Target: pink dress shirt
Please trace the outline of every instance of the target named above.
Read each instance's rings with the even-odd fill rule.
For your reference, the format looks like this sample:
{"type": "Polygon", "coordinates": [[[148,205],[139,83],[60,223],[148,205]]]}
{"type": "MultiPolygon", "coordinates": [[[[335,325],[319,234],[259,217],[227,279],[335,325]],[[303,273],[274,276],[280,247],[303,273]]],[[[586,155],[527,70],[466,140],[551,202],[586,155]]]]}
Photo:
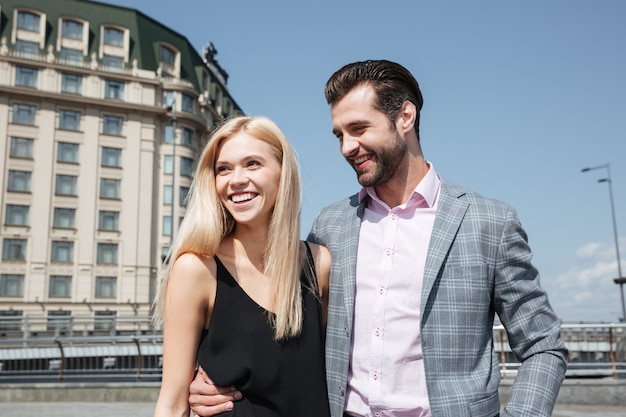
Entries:
{"type": "Polygon", "coordinates": [[[365,208],[360,230],[356,271],[356,290],[353,334],[345,412],[355,416],[390,417],[431,417],[426,385],[420,336],[420,301],[426,257],[435,219],[440,182],[433,167],[429,162],[429,170],[406,202],[392,209],[379,199],[372,187],[362,188],[359,197],[362,201],[368,194],[370,199],[365,208]]]}

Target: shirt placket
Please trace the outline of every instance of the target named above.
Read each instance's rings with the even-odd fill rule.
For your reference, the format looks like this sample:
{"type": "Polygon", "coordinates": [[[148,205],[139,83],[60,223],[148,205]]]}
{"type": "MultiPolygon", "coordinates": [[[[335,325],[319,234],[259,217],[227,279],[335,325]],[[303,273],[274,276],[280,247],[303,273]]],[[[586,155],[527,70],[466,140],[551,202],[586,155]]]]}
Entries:
{"type": "Polygon", "coordinates": [[[393,268],[393,261],[398,228],[398,223],[399,217],[392,209],[383,220],[383,238],[380,256],[380,266],[374,305],[373,306],[372,317],[371,342],[370,373],[369,378],[370,408],[374,417],[381,417],[383,414],[382,406],[384,403],[382,384],[384,378],[383,371],[384,363],[383,359],[385,336],[385,313],[388,301],[388,286],[390,281],[393,268]]]}

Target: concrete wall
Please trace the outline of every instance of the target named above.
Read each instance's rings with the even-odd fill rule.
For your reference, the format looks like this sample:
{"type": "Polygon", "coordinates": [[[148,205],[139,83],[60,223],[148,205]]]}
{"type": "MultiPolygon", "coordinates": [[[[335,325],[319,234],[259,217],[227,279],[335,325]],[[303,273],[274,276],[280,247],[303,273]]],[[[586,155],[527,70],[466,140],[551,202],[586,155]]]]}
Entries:
{"type": "MultiPolygon", "coordinates": [[[[160,386],[158,382],[141,382],[137,383],[67,383],[25,384],[0,384],[0,402],[156,402],[160,386]]],[[[604,378],[606,379],[567,379],[564,383],[559,394],[558,403],[567,404],[621,406],[626,406],[626,379],[604,378]]],[[[501,402],[505,403],[509,395],[513,379],[503,379],[500,388],[501,402]]]]}

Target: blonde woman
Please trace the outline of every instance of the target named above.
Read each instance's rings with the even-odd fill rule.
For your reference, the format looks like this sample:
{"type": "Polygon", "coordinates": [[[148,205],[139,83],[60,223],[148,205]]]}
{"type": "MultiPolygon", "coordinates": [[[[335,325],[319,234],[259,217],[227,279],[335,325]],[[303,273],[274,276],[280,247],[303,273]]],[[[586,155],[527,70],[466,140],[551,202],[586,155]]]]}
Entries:
{"type": "Polygon", "coordinates": [[[238,117],[228,121],[215,132],[203,150],[191,189],[187,213],[171,249],[169,261],[163,266],[161,284],[155,306],[155,318],[164,328],[162,384],[154,417],[189,416],[189,386],[198,363],[208,374],[216,385],[234,387],[244,395],[224,416],[324,417],[329,415],[324,362],[324,332],[327,307],[330,254],[325,247],[300,241],[300,181],[295,155],[287,139],[274,123],[263,117],[238,117]]]}

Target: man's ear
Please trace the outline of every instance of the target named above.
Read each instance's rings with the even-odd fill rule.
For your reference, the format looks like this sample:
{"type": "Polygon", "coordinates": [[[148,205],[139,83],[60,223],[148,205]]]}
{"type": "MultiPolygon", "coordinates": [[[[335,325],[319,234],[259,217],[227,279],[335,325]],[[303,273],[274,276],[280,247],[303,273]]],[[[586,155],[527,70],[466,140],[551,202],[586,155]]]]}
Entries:
{"type": "Polygon", "coordinates": [[[398,114],[396,122],[396,126],[401,132],[405,132],[409,131],[414,128],[414,124],[417,116],[417,109],[415,105],[410,101],[406,100],[403,104],[398,114]]]}

